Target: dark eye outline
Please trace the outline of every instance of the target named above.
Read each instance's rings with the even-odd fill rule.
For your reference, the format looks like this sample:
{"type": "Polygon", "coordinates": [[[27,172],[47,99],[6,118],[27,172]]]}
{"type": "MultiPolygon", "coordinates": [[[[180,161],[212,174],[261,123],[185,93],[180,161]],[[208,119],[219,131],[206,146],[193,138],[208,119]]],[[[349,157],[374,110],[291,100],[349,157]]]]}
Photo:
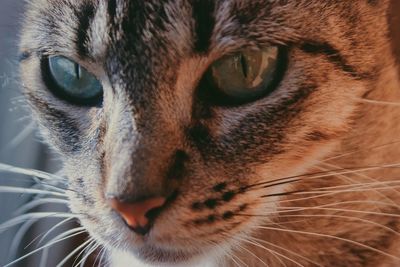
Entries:
{"type": "Polygon", "coordinates": [[[82,98],[76,97],[72,95],[67,93],[64,89],[59,86],[51,73],[50,66],[50,56],[43,56],[41,60],[40,66],[41,70],[42,78],[45,84],[48,89],[53,95],[59,99],[67,102],[73,105],[87,107],[101,107],[103,103],[103,90],[98,94],[96,96],[84,99],[82,98]]]}
{"type": "Polygon", "coordinates": [[[288,54],[289,52],[287,47],[279,46],[278,48],[277,63],[275,71],[273,75],[272,81],[268,84],[266,89],[264,90],[262,94],[252,97],[244,99],[236,98],[228,95],[218,88],[218,86],[214,83],[210,77],[210,73],[211,65],[203,75],[199,83],[198,88],[198,95],[201,99],[202,102],[206,103],[211,106],[232,107],[244,105],[258,100],[266,97],[276,90],[280,84],[286,72],[288,65],[288,54]]]}

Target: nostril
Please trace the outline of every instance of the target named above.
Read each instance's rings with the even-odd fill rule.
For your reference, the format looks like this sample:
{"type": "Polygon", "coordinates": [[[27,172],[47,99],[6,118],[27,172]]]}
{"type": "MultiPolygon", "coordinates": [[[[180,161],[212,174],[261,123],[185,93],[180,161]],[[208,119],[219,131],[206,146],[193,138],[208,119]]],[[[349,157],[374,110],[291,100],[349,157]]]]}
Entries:
{"type": "Polygon", "coordinates": [[[148,211],[145,215],[145,217],[149,219],[151,221],[152,221],[160,214],[163,209],[164,205],[163,206],[155,208],[152,209],[148,211]]]}
{"type": "Polygon", "coordinates": [[[150,229],[152,222],[162,209],[166,201],[165,197],[158,197],[154,198],[150,198],[142,201],[134,202],[130,202],[122,201],[117,198],[111,198],[109,201],[110,206],[117,212],[118,212],[128,226],[134,231],[139,234],[143,235],[147,233],[150,229]]]}

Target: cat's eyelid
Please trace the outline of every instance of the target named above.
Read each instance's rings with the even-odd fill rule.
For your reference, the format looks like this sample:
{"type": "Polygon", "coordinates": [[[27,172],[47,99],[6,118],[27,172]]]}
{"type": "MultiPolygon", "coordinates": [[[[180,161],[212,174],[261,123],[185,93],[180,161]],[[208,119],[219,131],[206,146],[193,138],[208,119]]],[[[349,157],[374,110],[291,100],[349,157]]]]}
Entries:
{"type": "MultiPolygon", "coordinates": [[[[48,50],[22,50],[18,55],[18,60],[19,62],[23,62],[31,59],[34,57],[39,59],[40,60],[53,56],[61,55],[63,54],[56,51],[48,50]]],[[[67,56],[66,56],[67,58],[69,57],[67,56]]]]}
{"type": "Polygon", "coordinates": [[[289,50],[289,48],[293,45],[291,45],[287,43],[281,43],[277,42],[275,43],[271,42],[267,44],[246,45],[237,47],[233,49],[228,49],[221,53],[214,53],[210,58],[209,65],[210,65],[214,62],[224,57],[227,57],[232,56],[245,50],[258,51],[262,51],[268,48],[278,47],[282,49],[289,50]]]}
{"type": "Polygon", "coordinates": [[[18,61],[21,62],[23,62],[29,60],[32,56],[33,53],[29,51],[24,51],[20,53],[19,53],[18,57],[18,61]]]}
{"type": "Polygon", "coordinates": [[[67,58],[81,65],[87,67],[85,66],[89,64],[85,64],[86,60],[84,60],[80,57],[74,53],[72,53],[68,51],[63,51],[59,49],[50,48],[46,48],[42,49],[38,48],[40,49],[30,49],[22,50],[18,55],[18,61],[21,62],[32,59],[33,58],[37,58],[41,60],[54,56],[59,56],[67,58]]]}

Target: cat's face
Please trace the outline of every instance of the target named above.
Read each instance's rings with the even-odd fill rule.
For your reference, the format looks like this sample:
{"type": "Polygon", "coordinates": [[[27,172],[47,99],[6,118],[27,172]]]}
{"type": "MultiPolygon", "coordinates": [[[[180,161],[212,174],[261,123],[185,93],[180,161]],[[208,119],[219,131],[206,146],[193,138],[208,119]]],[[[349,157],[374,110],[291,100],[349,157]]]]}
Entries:
{"type": "Polygon", "coordinates": [[[47,140],[63,155],[65,170],[70,182],[71,211],[81,214],[81,221],[91,234],[108,247],[128,251],[145,261],[175,262],[206,254],[213,256],[232,246],[240,235],[252,233],[255,226],[270,220],[271,216],[261,217],[246,215],[272,212],[282,192],[290,191],[290,185],[259,186],[255,185],[304,172],[315,160],[324,156],[350,129],[359,98],[372,89],[370,85],[380,67],[382,51],[387,47],[385,14],[388,1],[313,1],[177,0],[159,1],[115,0],[104,1],[50,0],[33,0],[29,5],[21,43],[22,61],[21,73],[27,95],[47,140]],[[155,220],[149,232],[143,236],[129,229],[108,202],[109,195],[137,200],[158,196],[166,197],[169,201],[155,220]],[[57,59],[69,63],[65,58],[79,64],[101,83],[100,96],[87,102],[69,98],[49,87],[57,85],[55,74],[57,59]],[[250,81],[261,85],[254,94],[239,86],[243,79],[240,75],[261,65],[240,62],[241,73],[229,61],[254,56],[256,61],[263,57],[266,50],[273,54],[262,65],[273,70],[250,81]]]}

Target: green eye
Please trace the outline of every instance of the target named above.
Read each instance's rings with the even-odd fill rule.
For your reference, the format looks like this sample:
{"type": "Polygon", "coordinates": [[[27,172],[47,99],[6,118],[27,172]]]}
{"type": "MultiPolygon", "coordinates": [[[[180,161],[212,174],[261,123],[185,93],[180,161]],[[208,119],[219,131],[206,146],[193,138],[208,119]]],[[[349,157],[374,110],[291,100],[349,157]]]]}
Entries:
{"type": "Polygon", "coordinates": [[[223,57],[213,63],[206,74],[208,80],[218,91],[220,100],[226,103],[239,104],[255,100],[267,94],[271,91],[278,78],[279,58],[280,51],[276,46],[257,51],[251,50],[245,50],[235,54],[223,57]]]}
{"type": "Polygon", "coordinates": [[[49,88],[56,96],[73,104],[85,106],[95,106],[102,102],[103,88],[100,82],[96,78],[95,76],[90,73],[84,68],[78,64],[62,56],[53,56],[46,59],[43,66],[44,67],[43,76],[49,88]]]}

